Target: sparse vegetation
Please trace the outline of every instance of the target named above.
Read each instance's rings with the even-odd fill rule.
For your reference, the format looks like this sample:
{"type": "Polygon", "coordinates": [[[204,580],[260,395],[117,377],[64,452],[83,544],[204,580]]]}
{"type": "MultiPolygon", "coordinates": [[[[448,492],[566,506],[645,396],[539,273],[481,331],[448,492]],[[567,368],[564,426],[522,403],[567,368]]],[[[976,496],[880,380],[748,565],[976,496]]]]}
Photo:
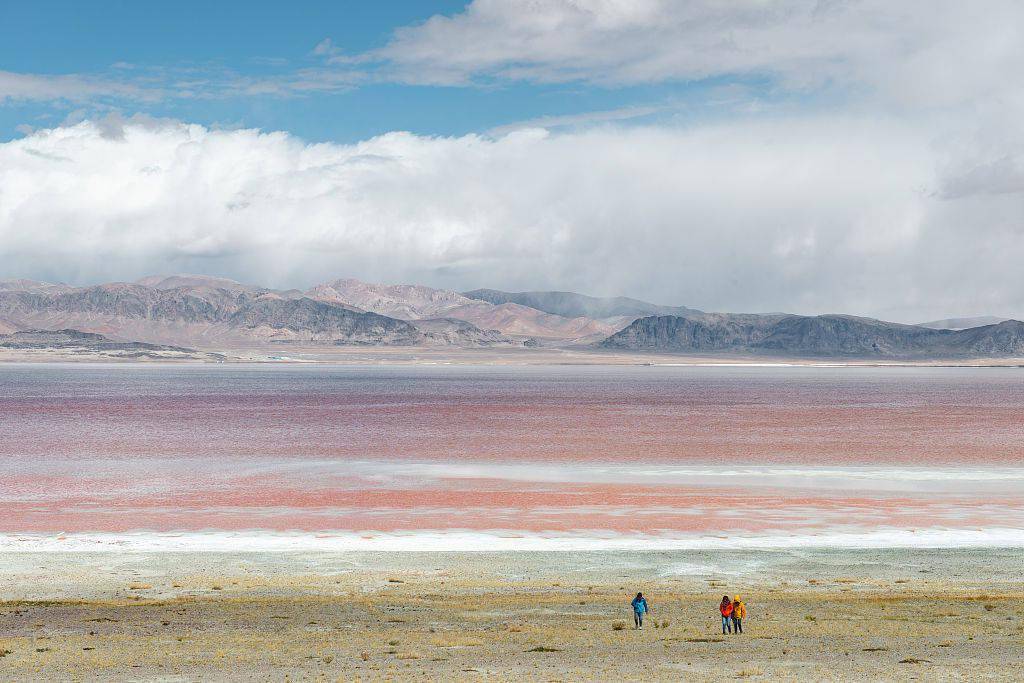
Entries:
{"type": "MultiPolygon", "coordinates": [[[[130,575],[112,585],[114,599],[48,604],[7,603],[0,610],[0,651],[5,679],[69,680],[72,666],[96,679],[155,678],[222,680],[231,667],[248,666],[262,679],[283,679],[400,680],[416,672],[427,681],[458,676],[465,667],[488,673],[515,671],[537,680],[628,680],[642,661],[650,681],[723,677],[750,680],[846,678],[877,681],[890,677],[894,663],[908,675],[928,673],[934,663],[965,678],[997,677],[1020,645],[1019,625],[1002,621],[1021,612],[1008,588],[992,587],[988,601],[975,601],[945,583],[932,595],[914,582],[913,590],[894,589],[892,582],[861,582],[852,595],[841,596],[833,576],[823,576],[825,587],[741,587],[759,607],[748,636],[720,636],[714,607],[719,596],[692,594],[690,585],[669,581],[644,583],[664,608],[644,626],[652,631],[634,632],[620,596],[635,594],[607,585],[589,588],[584,611],[576,606],[585,588],[565,578],[562,590],[552,590],[549,580],[508,589],[504,584],[448,575],[446,587],[429,578],[395,590],[382,572],[375,581],[364,574],[344,578],[340,587],[334,574],[323,579],[324,591],[309,591],[310,580],[303,574],[292,593],[273,585],[269,594],[245,580],[232,588],[232,575],[191,577],[181,583],[200,588],[199,593],[136,604],[126,599],[130,575]],[[924,639],[910,633],[905,622],[885,619],[886,615],[920,621],[924,639]],[[215,583],[231,590],[231,596],[211,595],[207,587],[215,583]],[[128,647],[138,668],[126,669],[128,647]],[[957,619],[936,618],[949,613],[963,614],[957,619]]],[[[152,583],[161,589],[172,581],[169,577],[152,583]]]]}

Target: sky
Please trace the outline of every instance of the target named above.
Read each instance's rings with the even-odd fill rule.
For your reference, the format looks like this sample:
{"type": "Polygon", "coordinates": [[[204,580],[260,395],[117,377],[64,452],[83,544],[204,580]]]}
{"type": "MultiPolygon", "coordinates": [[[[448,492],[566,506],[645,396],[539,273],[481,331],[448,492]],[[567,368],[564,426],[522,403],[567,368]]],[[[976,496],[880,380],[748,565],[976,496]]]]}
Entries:
{"type": "Polygon", "coordinates": [[[182,272],[217,275],[275,287],[303,287],[340,277],[458,289],[571,290],[724,311],[842,312],[908,322],[986,313],[1024,319],[1024,11],[1020,2],[870,1],[476,0],[472,2],[302,3],[0,2],[0,276],[84,284],[182,272]]]}

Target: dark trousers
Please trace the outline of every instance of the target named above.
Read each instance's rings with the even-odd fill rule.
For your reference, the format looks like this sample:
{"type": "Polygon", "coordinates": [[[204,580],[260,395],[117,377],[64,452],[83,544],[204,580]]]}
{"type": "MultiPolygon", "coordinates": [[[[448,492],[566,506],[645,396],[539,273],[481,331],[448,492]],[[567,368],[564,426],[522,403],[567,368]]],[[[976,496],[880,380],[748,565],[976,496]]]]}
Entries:
{"type": "Polygon", "coordinates": [[[737,617],[733,617],[732,619],[734,631],[736,633],[743,633],[742,626],[742,619],[737,617]]]}
{"type": "Polygon", "coordinates": [[[636,627],[642,627],[643,623],[643,619],[644,613],[639,611],[634,611],[634,619],[636,627]]]}

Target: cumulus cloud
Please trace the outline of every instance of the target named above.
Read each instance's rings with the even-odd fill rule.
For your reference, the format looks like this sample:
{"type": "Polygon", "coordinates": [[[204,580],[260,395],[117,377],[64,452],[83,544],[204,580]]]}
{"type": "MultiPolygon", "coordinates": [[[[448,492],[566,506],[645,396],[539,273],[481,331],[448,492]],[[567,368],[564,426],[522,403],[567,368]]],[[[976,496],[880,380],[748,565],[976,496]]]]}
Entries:
{"type": "Polygon", "coordinates": [[[779,0],[773,3],[651,0],[474,0],[464,11],[398,30],[383,48],[348,57],[327,38],[313,49],[316,66],[243,75],[230,69],[117,65],[101,75],[37,75],[0,72],[0,102],[64,100],[91,112],[117,107],[130,110],[170,98],[285,96],[344,90],[374,79],[452,85],[548,81],[613,86],[718,79],[723,98],[755,82],[756,90],[788,93],[779,107],[755,113],[728,106],[683,125],[672,122],[673,102],[539,117],[480,135],[430,137],[394,132],[353,144],[311,144],[281,131],[215,130],[177,121],[115,114],[83,121],[72,115],[57,129],[19,128],[26,137],[0,145],[0,277],[25,277],[85,283],[163,272],[201,272],[277,286],[304,286],[339,276],[460,288],[573,289],[599,294],[625,294],[712,310],[821,312],[842,311],[908,321],[983,313],[1024,317],[1024,282],[1017,276],[1024,253],[1024,90],[1024,6],[1013,2],[779,0]]]}
{"type": "Polygon", "coordinates": [[[155,272],[203,272],[279,286],[301,286],[338,276],[454,287],[567,288],[602,294],[624,293],[712,310],[845,311],[908,320],[957,313],[1024,314],[1024,283],[1015,275],[1024,256],[1023,194],[1011,190],[957,197],[944,190],[953,160],[935,142],[942,132],[877,118],[807,117],[787,120],[732,122],[693,128],[611,127],[557,134],[534,128],[498,136],[426,137],[396,132],[349,145],[307,143],[285,133],[212,129],[171,121],[136,118],[114,122],[89,122],[44,131],[0,145],[0,274],[82,282],[132,278],[155,272]]]}

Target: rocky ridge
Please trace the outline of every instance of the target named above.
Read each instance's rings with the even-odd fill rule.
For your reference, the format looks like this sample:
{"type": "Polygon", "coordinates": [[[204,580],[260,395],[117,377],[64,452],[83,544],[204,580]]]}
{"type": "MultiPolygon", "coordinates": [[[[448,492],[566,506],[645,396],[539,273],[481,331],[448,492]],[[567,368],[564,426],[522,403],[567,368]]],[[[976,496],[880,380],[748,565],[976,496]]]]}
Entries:
{"type": "Polygon", "coordinates": [[[1024,323],[1014,320],[963,330],[934,329],[845,315],[804,316],[775,314],[765,315],[704,314],[696,316],[652,316],[639,319],[598,344],[601,348],[610,349],[701,353],[714,352],[813,357],[941,358],[1003,356],[1024,356],[1024,323]]]}

